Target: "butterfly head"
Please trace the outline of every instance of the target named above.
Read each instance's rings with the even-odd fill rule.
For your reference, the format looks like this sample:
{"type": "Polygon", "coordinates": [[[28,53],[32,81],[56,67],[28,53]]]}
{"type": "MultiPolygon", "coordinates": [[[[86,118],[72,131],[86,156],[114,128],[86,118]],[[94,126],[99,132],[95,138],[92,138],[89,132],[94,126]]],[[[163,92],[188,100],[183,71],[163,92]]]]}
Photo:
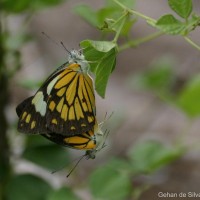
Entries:
{"type": "Polygon", "coordinates": [[[84,56],[82,52],[79,50],[73,50],[69,52],[69,56],[68,59],[69,63],[74,63],[74,62],[79,63],[83,64],[81,63],[87,63],[87,61],[86,61],[84,56]]]}
{"type": "Polygon", "coordinates": [[[61,42],[61,44],[66,51],[67,51],[68,55],[69,55],[68,60],[69,63],[73,63],[79,61],[85,61],[85,58],[82,52],[82,49],[78,50],[74,50],[74,49],[70,51],[66,48],[63,42],[61,42]]]}
{"type": "Polygon", "coordinates": [[[110,132],[106,130],[104,133],[100,128],[99,126],[97,131],[96,131],[94,136],[95,138],[96,143],[96,147],[93,149],[87,150],[85,154],[86,158],[89,159],[95,159],[96,155],[97,151],[98,152],[106,146],[105,143],[106,140],[109,133],[110,132]]]}
{"type": "Polygon", "coordinates": [[[87,72],[89,68],[89,65],[83,54],[81,50],[71,50],[73,51],[69,51],[69,55],[68,60],[69,63],[76,63],[80,65],[81,65],[82,71],[87,72]]]}

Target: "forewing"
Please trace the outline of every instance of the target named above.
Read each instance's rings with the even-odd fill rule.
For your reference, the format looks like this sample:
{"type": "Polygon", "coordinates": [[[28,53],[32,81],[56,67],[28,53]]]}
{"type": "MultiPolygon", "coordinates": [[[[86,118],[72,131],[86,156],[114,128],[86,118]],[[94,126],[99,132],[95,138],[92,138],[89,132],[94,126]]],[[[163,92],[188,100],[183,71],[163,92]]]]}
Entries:
{"type": "Polygon", "coordinates": [[[48,78],[34,96],[27,99],[22,102],[16,109],[17,113],[19,117],[18,128],[19,131],[25,133],[36,134],[55,133],[69,136],[78,135],[88,131],[92,130],[96,122],[95,114],[95,98],[93,86],[93,81],[87,73],[82,72],[80,65],[75,63],[68,66],[65,65],[69,63],[65,63],[48,78]]]}
{"type": "Polygon", "coordinates": [[[53,132],[58,133],[64,135],[76,135],[81,134],[87,131],[92,130],[96,122],[95,113],[95,98],[93,86],[93,82],[89,75],[81,71],[81,66],[78,64],[72,64],[68,67],[57,76],[52,79],[47,89],[47,93],[49,94],[46,117],[48,129],[49,129],[53,132]]]}

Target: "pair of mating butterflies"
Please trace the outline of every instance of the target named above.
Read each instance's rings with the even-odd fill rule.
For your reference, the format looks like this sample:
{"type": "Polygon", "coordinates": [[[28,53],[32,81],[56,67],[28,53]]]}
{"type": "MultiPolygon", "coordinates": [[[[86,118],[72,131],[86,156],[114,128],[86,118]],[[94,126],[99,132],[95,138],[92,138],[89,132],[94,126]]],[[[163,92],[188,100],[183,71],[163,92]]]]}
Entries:
{"type": "Polygon", "coordinates": [[[60,145],[82,150],[86,150],[86,157],[94,159],[96,152],[104,147],[105,139],[105,135],[101,130],[97,123],[96,116],[95,98],[92,78],[88,75],[89,65],[88,63],[84,58],[83,54],[79,51],[74,50],[70,52],[68,61],[61,66],[47,78],[47,79],[39,89],[34,96],[29,97],[17,106],[16,111],[19,118],[18,125],[18,131],[27,134],[39,134],[60,145]]]}

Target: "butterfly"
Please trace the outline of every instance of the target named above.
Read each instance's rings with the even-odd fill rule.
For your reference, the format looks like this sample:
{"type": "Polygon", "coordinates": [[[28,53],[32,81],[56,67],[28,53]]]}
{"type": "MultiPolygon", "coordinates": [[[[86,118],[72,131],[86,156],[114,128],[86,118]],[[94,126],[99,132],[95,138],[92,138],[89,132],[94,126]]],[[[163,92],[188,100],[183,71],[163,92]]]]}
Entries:
{"type": "MultiPolygon", "coordinates": [[[[81,150],[86,150],[85,154],[80,157],[78,161],[74,166],[69,172],[66,177],[69,177],[83,158],[86,157],[86,159],[95,159],[97,153],[106,146],[105,143],[106,140],[109,133],[107,130],[104,133],[101,129],[100,125],[95,125],[93,130],[88,131],[82,134],[77,135],[73,136],[66,136],[54,133],[44,134],[42,134],[42,136],[59,145],[60,145],[71,148],[81,150]]],[[[54,173],[58,171],[64,167],[61,168],[56,170],[51,173],[54,173]]]]}
{"type": "MultiPolygon", "coordinates": [[[[53,132],[44,133],[40,133],[40,135],[59,145],[64,146],[75,149],[82,150],[86,150],[86,153],[82,156],[86,156],[88,160],[89,159],[95,159],[96,155],[96,153],[105,147],[105,143],[108,133],[108,131],[103,132],[101,129],[101,125],[96,123],[95,124],[92,129],[81,134],[71,135],[65,135],[53,132]]],[[[17,109],[17,114],[19,118],[24,110],[22,106],[18,106],[17,109]]],[[[33,97],[30,97],[24,101],[28,101],[33,97]]],[[[26,105],[26,102],[23,104],[26,105]]]]}
{"type": "Polygon", "coordinates": [[[34,95],[26,99],[16,107],[16,111],[19,118],[18,125],[18,131],[23,133],[32,134],[56,134],[57,137],[67,136],[84,135],[87,133],[94,132],[94,127],[96,123],[96,116],[95,98],[93,85],[93,81],[88,73],[89,65],[80,51],[72,50],[74,51],[69,52],[69,59],[54,72],[51,74],[34,95]]]}
{"type": "Polygon", "coordinates": [[[57,144],[71,148],[81,150],[86,150],[85,156],[89,159],[93,159],[96,157],[96,153],[105,147],[105,143],[108,133],[107,131],[103,132],[100,127],[99,125],[95,125],[93,130],[87,131],[85,133],[73,136],[66,136],[54,133],[44,134],[42,134],[42,136],[57,144]]]}

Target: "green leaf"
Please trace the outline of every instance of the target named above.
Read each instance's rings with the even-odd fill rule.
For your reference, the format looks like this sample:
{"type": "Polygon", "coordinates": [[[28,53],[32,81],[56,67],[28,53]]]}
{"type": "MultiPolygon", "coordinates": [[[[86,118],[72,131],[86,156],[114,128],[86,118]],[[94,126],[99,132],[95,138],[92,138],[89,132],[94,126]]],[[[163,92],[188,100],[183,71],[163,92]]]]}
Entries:
{"type": "Polygon", "coordinates": [[[23,174],[25,175],[20,175],[14,176],[10,179],[7,185],[5,193],[6,195],[6,199],[9,200],[45,200],[47,197],[48,193],[52,191],[53,190],[49,184],[43,180],[36,176],[28,174],[23,174]]]}
{"type": "Polygon", "coordinates": [[[23,12],[31,10],[32,11],[41,9],[49,6],[53,6],[58,4],[62,2],[64,0],[36,0],[32,1],[26,0],[19,0],[14,3],[13,4],[13,0],[3,0],[0,4],[0,9],[4,11],[17,14],[23,12]]]}
{"type": "Polygon", "coordinates": [[[113,168],[111,169],[115,169],[120,172],[128,172],[132,171],[132,165],[130,165],[130,164],[127,160],[119,158],[111,158],[113,159],[109,160],[110,161],[106,163],[106,167],[113,168]],[[116,168],[117,165],[117,170],[116,168]]]}
{"type": "Polygon", "coordinates": [[[75,7],[74,10],[76,13],[77,14],[90,24],[90,25],[101,28],[103,25],[105,26],[107,20],[110,19],[113,21],[115,21],[115,19],[118,19],[121,15],[121,9],[120,11],[119,7],[109,7],[111,6],[104,7],[100,9],[97,11],[92,10],[89,6],[85,5],[79,5],[75,7]]]}
{"type": "Polygon", "coordinates": [[[73,10],[74,12],[85,20],[93,26],[97,27],[98,25],[99,27],[99,21],[98,21],[96,12],[92,10],[89,6],[85,5],[77,5],[77,6],[73,8],[73,10]]]}
{"type": "Polygon", "coordinates": [[[109,76],[113,70],[115,66],[116,62],[116,49],[115,51],[116,44],[112,42],[106,41],[99,41],[85,40],[80,43],[80,44],[83,49],[86,60],[88,60],[90,64],[91,68],[90,70],[95,73],[96,77],[95,82],[95,88],[99,95],[104,98],[105,96],[105,92],[109,76]],[[91,62],[89,61],[93,61],[93,63],[91,62]]]}
{"type": "Polygon", "coordinates": [[[90,62],[90,64],[101,59],[102,59],[102,57],[106,54],[103,52],[98,51],[91,46],[89,46],[83,49],[84,55],[86,60],[90,62]]]}
{"type": "Polygon", "coordinates": [[[182,91],[179,95],[177,99],[177,103],[178,107],[180,107],[188,116],[193,117],[198,117],[200,114],[200,75],[198,75],[194,77],[189,81],[188,81],[186,86],[184,87],[182,91]]]}
{"type": "Polygon", "coordinates": [[[137,87],[143,89],[149,89],[157,91],[164,90],[169,90],[169,89],[174,81],[173,71],[172,68],[171,64],[166,62],[166,60],[160,59],[160,60],[153,64],[152,63],[152,67],[145,72],[135,75],[134,76],[132,79],[132,84],[137,87]]]}
{"type": "Polygon", "coordinates": [[[99,27],[101,31],[102,30],[104,32],[116,32],[115,26],[114,28],[113,25],[115,22],[116,21],[110,18],[106,18],[103,22],[102,25],[103,23],[103,25],[99,27]]]}
{"type": "Polygon", "coordinates": [[[128,19],[125,23],[121,31],[121,35],[125,36],[129,36],[128,35],[133,26],[137,21],[137,19],[135,18],[133,19],[128,19]]]}
{"type": "Polygon", "coordinates": [[[85,40],[81,42],[80,45],[83,49],[87,47],[92,47],[96,50],[102,52],[108,52],[115,47],[116,47],[116,44],[112,42],[106,41],[99,41],[89,40],[85,40]]]}
{"type": "Polygon", "coordinates": [[[174,61],[173,57],[165,56],[167,57],[162,57],[157,60],[156,61],[151,63],[149,67],[146,71],[132,75],[130,77],[127,82],[127,83],[131,88],[139,90],[146,90],[153,91],[154,94],[162,100],[166,102],[171,104],[172,103],[174,104],[175,99],[174,97],[175,95],[173,91],[174,91],[176,80],[176,78],[174,74],[174,67],[176,64],[174,61]]]}
{"type": "MultiPolygon", "coordinates": [[[[63,148],[57,145],[52,143],[52,144],[43,145],[27,146],[22,156],[26,159],[50,170],[53,171],[63,166],[63,163],[67,164],[65,165],[67,166],[70,162],[69,155],[67,151],[63,148]]],[[[34,137],[38,137],[40,136],[36,136],[34,137]]]]}
{"type": "Polygon", "coordinates": [[[117,16],[111,16],[108,18],[107,16],[107,18],[103,16],[102,20],[101,20],[103,25],[99,29],[105,32],[118,32],[120,27],[120,35],[123,36],[127,36],[131,29],[133,25],[137,20],[136,18],[132,18],[132,16],[127,16],[121,17],[121,12],[120,14],[117,18],[117,16]],[[123,27],[120,26],[123,24],[123,27]]]}
{"type": "Polygon", "coordinates": [[[64,0],[33,0],[35,1],[31,1],[31,7],[29,8],[36,10],[45,9],[43,8],[54,6],[60,4],[64,2],[64,0]]]}
{"type": "Polygon", "coordinates": [[[191,13],[192,11],[192,0],[168,0],[169,5],[171,8],[173,10],[180,16],[183,18],[187,19],[191,13]]]}
{"type": "Polygon", "coordinates": [[[116,53],[115,49],[112,49],[111,51],[107,53],[99,63],[95,72],[96,77],[95,80],[95,88],[99,95],[103,98],[105,97],[106,86],[107,86],[108,81],[109,77],[115,66],[116,62],[116,53]]]}
{"type": "MultiPolygon", "coordinates": [[[[79,5],[74,8],[74,12],[77,14],[93,26],[98,27],[102,30],[110,31],[114,31],[113,30],[111,27],[112,23],[110,23],[111,21],[114,22],[119,19],[122,14],[123,11],[121,7],[119,7],[116,3],[109,0],[107,0],[105,6],[96,11],[95,11],[88,6],[83,4],[81,5],[79,5]]],[[[122,3],[129,8],[132,8],[135,1],[136,0],[126,0],[120,3],[122,3]]]]}
{"type": "MultiPolygon", "coordinates": [[[[135,0],[124,0],[119,2],[128,8],[132,9],[135,3],[135,0]]],[[[113,1],[107,0],[106,3],[106,7],[118,7],[119,8],[118,4],[117,4],[113,1]]]]}
{"type": "Polygon", "coordinates": [[[188,33],[192,31],[194,31],[195,28],[199,26],[200,26],[200,16],[192,15],[192,16],[187,22],[186,28],[188,33]]]}
{"type": "Polygon", "coordinates": [[[48,200],[80,200],[80,198],[75,195],[71,189],[64,187],[60,188],[59,190],[53,191],[50,193],[47,199],[48,200]]]}
{"type": "MultiPolygon", "coordinates": [[[[117,12],[119,11],[115,9],[117,8],[111,7],[107,7],[100,9],[97,13],[98,20],[99,22],[99,26],[101,30],[103,30],[102,28],[103,24],[106,24],[107,23],[111,25],[112,23],[110,24],[109,22],[115,22],[116,20],[115,21],[116,17],[118,19],[119,16],[120,18],[121,13],[117,12]]],[[[108,25],[108,30],[110,28],[108,25]]]]}
{"type": "Polygon", "coordinates": [[[179,157],[184,153],[183,148],[178,147],[172,148],[168,148],[166,147],[162,144],[158,142],[154,141],[148,141],[134,145],[132,149],[130,150],[128,155],[132,163],[134,173],[151,173],[163,166],[164,166],[170,163],[179,157]]]}
{"type": "Polygon", "coordinates": [[[0,9],[4,11],[15,13],[19,13],[24,11],[30,7],[31,1],[25,0],[19,0],[14,3],[13,4],[13,0],[2,0],[4,1],[0,2],[0,9]]]}
{"type": "Polygon", "coordinates": [[[128,174],[119,172],[114,169],[107,167],[104,166],[95,170],[90,176],[89,179],[89,186],[93,196],[94,196],[94,199],[98,199],[115,200],[120,200],[127,199],[128,195],[130,195],[131,189],[131,182],[129,177],[128,174]]]}
{"type": "Polygon", "coordinates": [[[156,27],[162,31],[168,34],[176,35],[179,34],[184,34],[185,28],[185,24],[184,24],[180,21],[176,19],[173,15],[169,14],[163,16],[156,22],[155,27],[156,27]]]}
{"type": "Polygon", "coordinates": [[[105,54],[104,52],[97,51],[97,50],[90,46],[83,49],[83,50],[85,58],[89,63],[90,65],[90,71],[94,73],[95,73],[97,66],[98,62],[102,59],[105,54]]]}

